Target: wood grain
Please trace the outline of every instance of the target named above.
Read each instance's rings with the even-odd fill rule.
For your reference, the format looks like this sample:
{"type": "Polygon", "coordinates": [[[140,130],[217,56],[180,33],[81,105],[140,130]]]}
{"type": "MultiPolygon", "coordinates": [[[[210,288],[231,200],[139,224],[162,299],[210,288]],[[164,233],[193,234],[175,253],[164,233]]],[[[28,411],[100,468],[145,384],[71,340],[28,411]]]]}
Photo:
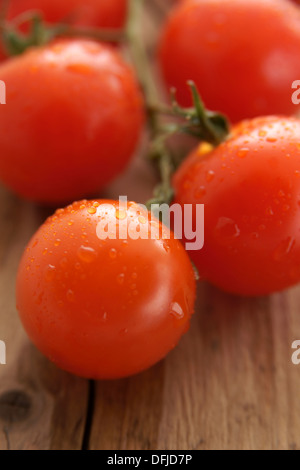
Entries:
{"type": "MultiPolygon", "coordinates": [[[[25,245],[38,226],[47,217],[47,212],[18,199],[0,186],[0,339],[5,341],[7,346],[7,365],[0,365],[0,449],[81,449],[84,444],[91,449],[154,449],[184,450],[197,449],[300,449],[300,368],[291,363],[291,343],[300,337],[300,287],[266,298],[248,299],[230,296],[204,283],[199,284],[197,305],[191,328],[176,348],[165,360],[138,376],[119,381],[95,383],[95,394],[89,393],[89,383],[58,370],[38,353],[26,337],[16,313],[14,288],[17,266],[25,245]]],[[[139,155],[126,173],[111,185],[104,195],[111,197],[127,194],[129,198],[142,201],[149,197],[156,177],[139,155]]],[[[148,1],[149,15],[145,18],[148,46],[151,50],[168,1],[148,1]]]]}
{"type": "Polygon", "coordinates": [[[27,242],[39,225],[45,219],[46,213],[30,204],[22,202],[0,187],[0,339],[6,343],[7,349],[7,365],[0,365],[0,449],[76,449],[81,448],[85,424],[88,395],[88,382],[78,379],[57,369],[38,353],[35,348],[31,346],[17,316],[15,305],[15,279],[19,260],[27,242]]]}

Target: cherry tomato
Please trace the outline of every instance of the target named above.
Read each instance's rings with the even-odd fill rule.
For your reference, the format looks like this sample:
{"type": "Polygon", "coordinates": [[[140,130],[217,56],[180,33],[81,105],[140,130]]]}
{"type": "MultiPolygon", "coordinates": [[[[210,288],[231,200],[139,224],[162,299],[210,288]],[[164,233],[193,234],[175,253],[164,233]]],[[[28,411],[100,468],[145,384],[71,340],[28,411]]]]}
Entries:
{"type": "Polygon", "coordinates": [[[107,379],[123,377],[140,372],[163,358],[175,345],[188,328],[195,298],[195,284],[193,268],[181,243],[164,227],[145,210],[135,203],[128,203],[127,211],[120,207],[118,201],[100,201],[77,202],[51,216],[32,238],[21,260],[17,280],[17,303],[22,322],[29,336],[38,348],[51,360],[60,367],[77,375],[97,379],[107,379]],[[124,239],[98,239],[98,224],[108,225],[108,233],[113,225],[119,227],[121,221],[128,221],[124,239]],[[130,238],[130,224],[141,229],[146,225],[146,234],[154,224],[157,230],[157,238],[141,239],[130,238]]]}
{"type": "Polygon", "coordinates": [[[291,102],[291,85],[300,75],[299,51],[300,47],[300,9],[287,0],[190,0],[179,5],[174,11],[164,28],[159,48],[159,58],[163,75],[166,85],[177,89],[177,98],[182,105],[191,105],[190,91],[186,84],[187,80],[194,80],[207,107],[224,113],[234,122],[247,118],[270,114],[285,114],[290,115],[296,112],[298,108],[291,102]]]}
{"type": "Polygon", "coordinates": [[[126,17],[127,7],[127,0],[39,0],[10,0],[8,14],[8,19],[12,19],[27,11],[34,10],[42,13],[44,18],[47,22],[56,23],[66,20],[78,25],[85,26],[119,28],[122,26],[126,17]]]}
{"type": "Polygon", "coordinates": [[[126,166],[138,142],[144,118],[143,101],[137,82],[131,70],[115,50],[109,46],[86,40],[63,40],[42,48],[32,49],[23,55],[3,63],[0,67],[0,78],[5,81],[7,90],[7,104],[0,107],[0,179],[21,196],[43,203],[54,203],[73,200],[97,191],[106,184],[126,166]]]}
{"type": "Polygon", "coordinates": [[[203,250],[190,252],[191,257],[199,270],[201,276],[226,291],[244,295],[261,295],[284,289],[300,281],[300,121],[292,118],[268,117],[243,122],[234,129],[231,137],[218,147],[204,153],[201,146],[190,155],[175,175],[174,182],[176,193],[176,202],[182,204],[205,204],[205,241],[203,250]]]}

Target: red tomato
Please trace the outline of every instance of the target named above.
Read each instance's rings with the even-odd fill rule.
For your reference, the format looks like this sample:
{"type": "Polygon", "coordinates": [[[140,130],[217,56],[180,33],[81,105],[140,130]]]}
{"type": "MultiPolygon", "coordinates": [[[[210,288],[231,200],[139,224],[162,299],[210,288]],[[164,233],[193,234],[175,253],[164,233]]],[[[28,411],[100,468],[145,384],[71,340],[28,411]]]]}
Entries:
{"type": "Polygon", "coordinates": [[[286,0],[191,0],[182,4],[176,8],[165,26],[159,48],[159,56],[162,72],[167,86],[176,88],[179,102],[183,105],[191,105],[190,92],[186,84],[187,80],[194,80],[207,107],[225,113],[234,122],[247,118],[269,114],[294,114],[297,109],[291,100],[291,83],[300,76],[300,15],[299,8],[286,0]]]}
{"type": "Polygon", "coordinates": [[[232,137],[218,147],[205,154],[197,148],[187,159],[175,175],[174,182],[176,193],[176,201],[182,205],[188,203],[205,205],[205,239],[204,248],[200,251],[191,251],[190,254],[202,277],[223,289],[230,292],[244,295],[261,295],[284,289],[300,281],[300,121],[291,118],[269,117],[243,122],[233,130],[232,137]]]}
{"type": "Polygon", "coordinates": [[[42,13],[44,18],[47,22],[55,23],[70,19],[73,24],[84,26],[118,28],[122,27],[126,17],[127,7],[127,0],[39,0],[10,0],[8,15],[8,19],[12,19],[21,14],[29,10],[38,11],[42,13]]]}
{"type": "Polygon", "coordinates": [[[106,184],[126,166],[134,150],[140,135],[144,116],[142,96],[133,73],[114,49],[102,44],[87,40],[64,40],[42,48],[34,49],[19,57],[6,62],[0,66],[0,78],[5,81],[7,89],[7,105],[0,107],[0,179],[21,196],[43,203],[54,203],[79,198],[98,190],[106,184]]]}
{"type": "Polygon", "coordinates": [[[60,367],[77,375],[97,379],[106,379],[123,377],[140,372],[163,358],[175,345],[188,328],[195,298],[195,284],[193,268],[180,242],[155,219],[152,224],[162,231],[156,239],[111,239],[101,240],[96,236],[98,222],[119,226],[121,221],[147,227],[147,231],[151,229],[150,214],[134,203],[129,203],[127,211],[120,207],[117,201],[82,201],[60,210],[44,224],[32,238],[21,260],[17,280],[17,305],[24,326],[29,336],[35,344],[46,356],[60,367]]]}

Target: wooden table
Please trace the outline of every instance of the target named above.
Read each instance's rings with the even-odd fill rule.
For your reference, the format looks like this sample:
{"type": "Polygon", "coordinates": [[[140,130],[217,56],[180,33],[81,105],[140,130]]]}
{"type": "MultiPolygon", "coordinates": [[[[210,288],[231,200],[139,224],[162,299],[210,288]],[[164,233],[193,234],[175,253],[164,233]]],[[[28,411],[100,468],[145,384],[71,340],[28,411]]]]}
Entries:
{"type": "MultiPolygon", "coordinates": [[[[119,381],[94,383],[70,375],[58,369],[39,354],[26,337],[16,313],[14,284],[19,259],[28,240],[49,212],[19,199],[0,186],[0,339],[7,344],[7,365],[0,365],[0,449],[110,449],[114,450],[169,449],[300,449],[300,366],[291,364],[292,342],[300,337],[300,287],[265,298],[252,299],[238,298],[225,294],[206,284],[199,284],[197,307],[191,328],[174,351],[163,361],[149,370],[135,377],[119,381]]],[[[113,184],[105,195],[115,197],[127,193],[129,198],[142,201],[150,195],[154,182],[154,176],[145,162],[138,156],[125,175],[113,184]]],[[[166,0],[152,3],[155,20],[146,17],[148,36],[154,38],[161,20],[162,8],[168,4],[166,0]]]]}

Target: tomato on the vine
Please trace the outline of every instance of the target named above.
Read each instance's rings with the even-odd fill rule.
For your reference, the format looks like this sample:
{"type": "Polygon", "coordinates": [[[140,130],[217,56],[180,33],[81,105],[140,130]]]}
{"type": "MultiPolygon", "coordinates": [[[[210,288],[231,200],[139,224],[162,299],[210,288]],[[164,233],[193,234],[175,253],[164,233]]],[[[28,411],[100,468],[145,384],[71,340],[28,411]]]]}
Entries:
{"type": "Polygon", "coordinates": [[[41,13],[46,21],[52,23],[67,21],[80,26],[89,26],[106,28],[119,28],[123,26],[126,17],[127,7],[127,0],[37,0],[10,0],[8,12],[8,21],[28,11],[35,11],[41,13]]]}
{"type": "Polygon", "coordinates": [[[21,196],[43,203],[57,203],[77,199],[97,191],[106,184],[126,166],[139,140],[144,119],[144,107],[142,95],[133,72],[114,48],[90,40],[59,40],[43,48],[32,49],[17,58],[7,61],[0,66],[0,78],[5,81],[7,92],[6,105],[0,107],[0,179],[21,196]]]}
{"type": "Polygon", "coordinates": [[[243,122],[234,129],[230,138],[216,148],[209,151],[201,146],[190,155],[175,175],[174,182],[176,193],[176,202],[182,204],[205,204],[205,239],[204,248],[200,251],[191,251],[190,255],[197,267],[201,276],[226,291],[244,295],[261,295],[284,289],[300,281],[300,121],[292,118],[266,117],[243,122]]]}
{"type": "Polygon", "coordinates": [[[21,260],[17,281],[17,305],[21,319],[29,336],[38,348],[51,360],[63,369],[81,376],[98,379],[118,378],[137,373],[149,367],[164,357],[176,344],[181,336],[187,331],[194,306],[195,294],[195,283],[193,267],[183,247],[170,231],[136,203],[128,203],[127,210],[116,201],[100,200],[77,202],[67,208],[59,210],[45,222],[32,238],[21,260]],[[113,233],[113,227],[120,227],[121,222],[127,224],[124,239],[99,236],[99,223],[108,234],[113,233]],[[136,233],[144,228],[149,239],[133,238],[131,224],[136,233]],[[153,227],[155,236],[150,238],[153,227]]]}
{"type": "Polygon", "coordinates": [[[285,114],[290,115],[296,112],[297,108],[291,101],[291,83],[300,76],[300,13],[299,8],[287,0],[192,0],[182,3],[174,10],[164,28],[159,47],[159,59],[166,86],[176,88],[178,101],[183,105],[191,105],[191,97],[186,84],[187,80],[194,80],[207,107],[224,113],[234,122],[247,118],[270,114],[285,114]]]}

